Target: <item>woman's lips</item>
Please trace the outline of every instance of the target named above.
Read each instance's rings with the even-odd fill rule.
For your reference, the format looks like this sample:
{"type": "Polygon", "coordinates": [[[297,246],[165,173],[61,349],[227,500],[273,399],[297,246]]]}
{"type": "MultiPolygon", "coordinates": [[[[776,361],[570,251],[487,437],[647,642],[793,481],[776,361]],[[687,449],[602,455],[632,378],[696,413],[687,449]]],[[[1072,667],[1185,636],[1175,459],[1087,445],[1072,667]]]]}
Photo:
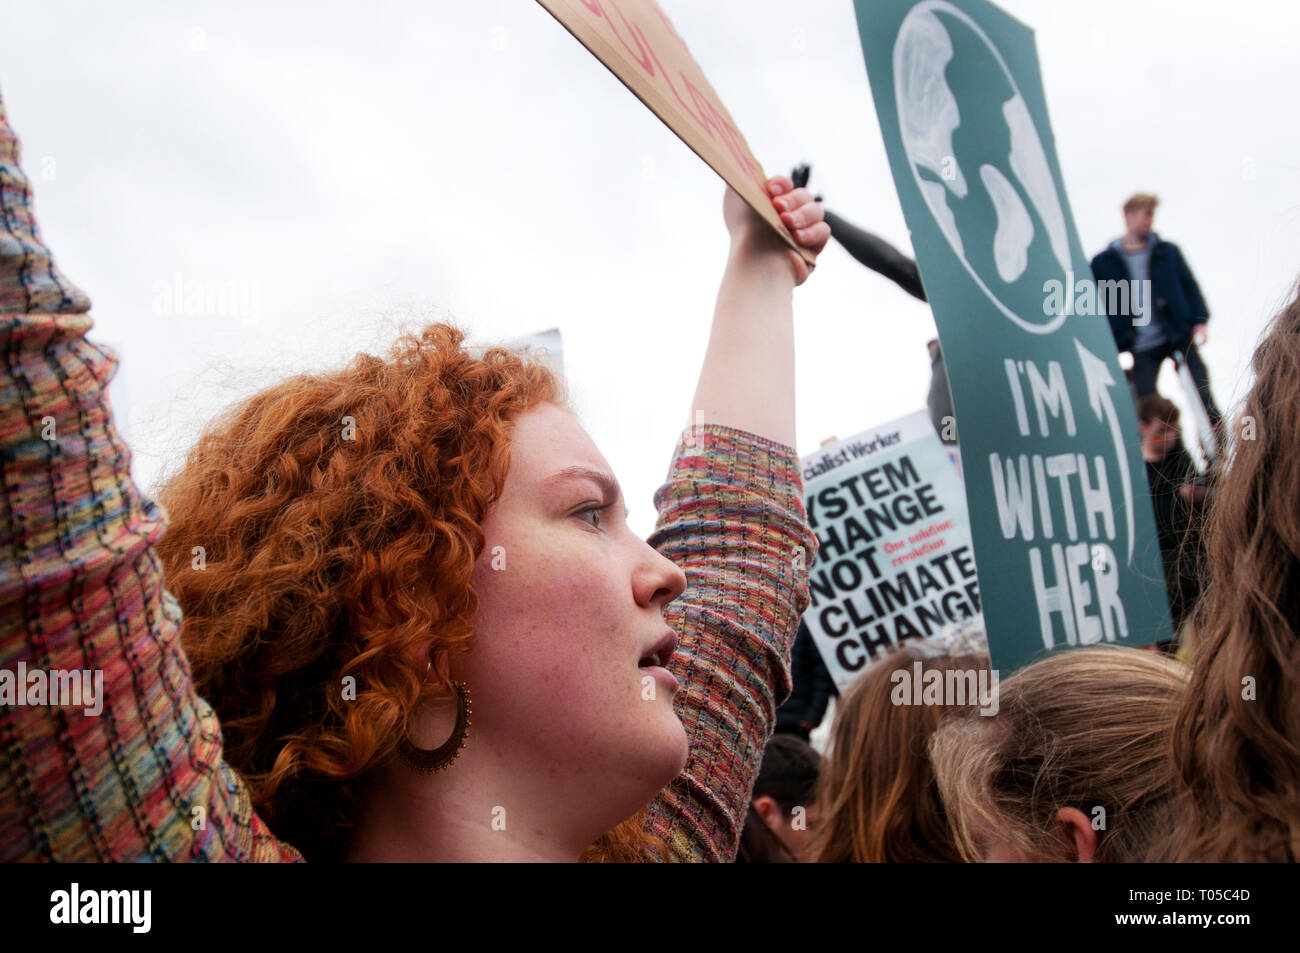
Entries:
{"type": "Polygon", "coordinates": [[[678,637],[675,631],[670,628],[665,630],[661,637],[641,658],[638,668],[642,673],[642,685],[647,675],[653,678],[672,695],[679,690],[680,684],[672,673],[668,670],[667,666],[674,656],[678,642],[678,637]]]}
{"type": "Polygon", "coordinates": [[[656,681],[672,695],[679,691],[680,685],[676,678],[667,668],[657,665],[640,667],[639,671],[643,672],[643,680],[646,675],[652,676],[656,681]]]}

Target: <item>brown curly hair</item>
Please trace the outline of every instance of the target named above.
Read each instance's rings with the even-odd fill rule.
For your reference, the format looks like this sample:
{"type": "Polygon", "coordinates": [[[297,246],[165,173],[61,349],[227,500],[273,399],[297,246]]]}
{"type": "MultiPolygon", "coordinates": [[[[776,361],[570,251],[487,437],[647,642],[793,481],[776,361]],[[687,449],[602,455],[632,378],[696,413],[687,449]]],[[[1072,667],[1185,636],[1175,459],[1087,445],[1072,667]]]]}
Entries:
{"type": "MultiPolygon", "coordinates": [[[[386,360],[362,353],[340,371],[296,376],[243,401],[207,430],[159,495],[171,525],[158,547],[169,589],[183,609],[182,637],[198,693],[212,704],[222,724],[226,760],[246,779],[259,812],[280,838],[295,845],[309,859],[340,860],[354,822],[362,775],[392,754],[416,707],[448,688],[426,685],[426,658],[436,666],[470,647],[478,601],[470,577],[484,543],[481,522],[502,489],[509,466],[511,422],[541,402],[567,406],[562,381],[545,366],[498,347],[475,356],[463,346],[463,331],[440,323],[399,338],[386,360]]],[[[640,844],[634,817],[606,837],[613,855],[635,854],[640,844]]]]}

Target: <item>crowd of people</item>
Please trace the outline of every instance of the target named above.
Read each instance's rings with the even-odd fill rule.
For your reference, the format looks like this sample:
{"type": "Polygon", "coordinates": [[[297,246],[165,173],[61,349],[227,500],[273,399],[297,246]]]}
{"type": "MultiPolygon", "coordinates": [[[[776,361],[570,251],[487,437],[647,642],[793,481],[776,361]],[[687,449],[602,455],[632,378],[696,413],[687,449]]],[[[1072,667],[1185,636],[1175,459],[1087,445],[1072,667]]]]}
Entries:
{"type": "MultiPolygon", "coordinates": [[[[1151,232],[1156,197],[1138,193],[1123,205],[1127,232],[1093,260],[1096,280],[1136,281],[1150,292],[1109,316],[1118,351],[1133,351],[1130,379],[1175,634],[1161,652],[1099,646],[1057,654],[1023,668],[999,685],[996,714],[978,711],[976,702],[908,706],[890,697],[896,674],[914,663],[934,672],[987,670],[988,655],[964,645],[922,658],[915,647],[903,649],[857,678],[838,699],[811,813],[788,815],[787,823],[812,824],[804,850],[738,858],[751,861],[1294,861],[1300,858],[1300,703],[1300,526],[1294,516],[1300,484],[1292,454],[1300,445],[1295,409],[1300,397],[1300,310],[1300,294],[1276,317],[1254,356],[1255,385],[1246,401],[1231,449],[1196,345],[1203,343],[1209,312],[1180,250],[1151,232]],[[1168,358],[1187,365],[1211,429],[1208,472],[1200,474],[1182,439],[1179,409],[1155,388],[1160,365],[1168,358]]],[[[925,301],[915,263],[882,239],[826,211],[835,238],[858,261],[925,301]]],[[[783,706],[778,733],[800,724],[800,737],[776,735],[773,744],[804,744],[823,713],[797,693],[783,706]]],[[[932,341],[931,418],[938,432],[954,412],[936,341],[932,341]]],[[[780,785],[789,754],[764,766],[765,784],[780,785]]]]}
{"type": "MultiPolygon", "coordinates": [[[[458,328],[438,323],[330,372],[292,376],[250,397],[210,425],[153,502],[135,486],[105,391],[116,359],[88,340],[90,300],[58,268],[37,227],[17,142],[0,103],[0,420],[4,513],[0,526],[0,664],[28,675],[0,714],[0,860],[631,861],[1295,860],[1300,854],[1300,453],[1300,298],[1281,313],[1255,355],[1256,382],[1245,404],[1253,435],[1220,456],[1212,492],[1184,492],[1176,417],[1160,399],[1143,403],[1143,455],[1167,480],[1169,518],[1195,527],[1197,553],[1179,612],[1190,635],[1183,656],[1118,647],[1071,650],[1026,667],[998,684],[998,704],[899,704],[895,677],[991,675],[977,638],[899,649],[839,697],[825,757],[807,743],[834,691],[801,624],[815,539],[806,522],[794,425],[793,293],[813,269],[729,189],[722,208],[731,243],[687,431],[675,446],[648,542],[632,531],[614,473],[581,426],[553,369],[507,348],[471,349],[458,328]]],[[[823,207],[803,185],[783,176],[767,181],[770,202],[795,242],[816,257],[833,235],[823,207]]],[[[1115,253],[1156,275],[1181,273],[1160,241],[1115,253]]],[[[1143,358],[1142,382],[1185,340],[1165,336],[1143,358]]],[[[894,255],[889,266],[923,298],[915,265],[894,255]]],[[[1178,327],[1202,334],[1205,314],[1191,313],[1178,327]]]]}

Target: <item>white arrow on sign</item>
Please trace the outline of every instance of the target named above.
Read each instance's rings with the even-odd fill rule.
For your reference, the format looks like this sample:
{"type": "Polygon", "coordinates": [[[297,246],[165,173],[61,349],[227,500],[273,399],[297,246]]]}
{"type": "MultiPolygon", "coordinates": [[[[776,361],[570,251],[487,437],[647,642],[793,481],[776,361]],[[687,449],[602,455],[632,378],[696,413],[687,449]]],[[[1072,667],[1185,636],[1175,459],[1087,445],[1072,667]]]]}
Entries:
{"type": "Polygon", "coordinates": [[[1074,342],[1078,351],[1087,386],[1090,405],[1100,420],[1108,422],[1119,465],[1125,501],[1128,550],[1128,561],[1131,566],[1134,547],[1134,517],[1132,483],[1127,453],[1117,415],[1109,390],[1116,383],[1106,362],[1094,355],[1075,337],[1074,342]]]}

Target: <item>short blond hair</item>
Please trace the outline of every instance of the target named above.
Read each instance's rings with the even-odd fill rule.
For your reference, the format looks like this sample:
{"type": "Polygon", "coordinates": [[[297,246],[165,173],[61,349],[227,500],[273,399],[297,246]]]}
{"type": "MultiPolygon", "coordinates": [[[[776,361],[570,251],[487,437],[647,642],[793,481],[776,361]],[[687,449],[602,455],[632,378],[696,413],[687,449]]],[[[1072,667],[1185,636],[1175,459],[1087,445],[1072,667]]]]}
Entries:
{"type": "Polygon", "coordinates": [[[1126,214],[1137,210],[1144,209],[1153,212],[1159,203],[1158,197],[1154,194],[1142,193],[1135,193],[1123,204],[1123,210],[1126,214]]]}

